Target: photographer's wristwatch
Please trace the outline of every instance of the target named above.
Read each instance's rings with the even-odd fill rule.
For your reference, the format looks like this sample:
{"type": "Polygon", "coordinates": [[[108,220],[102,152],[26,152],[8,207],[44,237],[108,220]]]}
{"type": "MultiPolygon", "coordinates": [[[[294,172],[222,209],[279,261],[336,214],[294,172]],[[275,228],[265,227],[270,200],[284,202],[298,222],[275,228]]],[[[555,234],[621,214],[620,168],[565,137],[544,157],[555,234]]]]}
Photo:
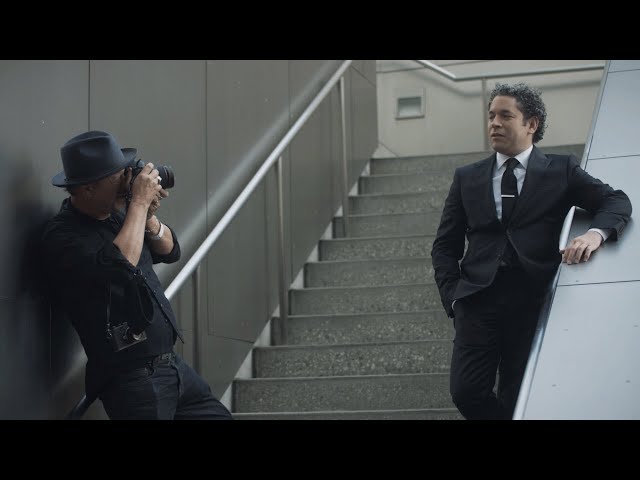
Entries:
{"type": "Polygon", "coordinates": [[[158,220],[160,227],[158,233],[154,235],[152,231],[150,230],[146,230],[145,228],[145,234],[147,238],[151,240],[156,241],[161,239],[164,233],[164,224],[160,221],[158,220]]]}

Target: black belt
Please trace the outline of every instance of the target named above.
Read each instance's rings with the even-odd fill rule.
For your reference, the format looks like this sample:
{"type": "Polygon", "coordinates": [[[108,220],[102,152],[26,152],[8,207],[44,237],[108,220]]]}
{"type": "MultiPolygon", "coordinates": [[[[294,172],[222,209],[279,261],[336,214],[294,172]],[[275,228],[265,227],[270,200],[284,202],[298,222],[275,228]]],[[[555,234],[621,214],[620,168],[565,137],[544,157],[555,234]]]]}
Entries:
{"type": "Polygon", "coordinates": [[[170,361],[175,359],[176,355],[174,352],[169,352],[157,356],[151,359],[148,363],[148,364],[152,366],[156,366],[159,364],[163,363],[167,363],[170,361]]]}

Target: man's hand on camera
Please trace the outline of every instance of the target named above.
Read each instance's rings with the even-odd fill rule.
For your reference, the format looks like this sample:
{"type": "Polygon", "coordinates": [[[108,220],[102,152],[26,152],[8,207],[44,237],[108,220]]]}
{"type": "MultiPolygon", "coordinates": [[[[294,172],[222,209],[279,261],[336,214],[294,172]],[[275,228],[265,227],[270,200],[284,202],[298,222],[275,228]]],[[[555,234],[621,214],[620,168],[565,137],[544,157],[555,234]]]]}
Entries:
{"type": "Polygon", "coordinates": [[[147,212],[147,220],[153,217],[159,208],[161,200],[169,196],[169,192],[164,189],[160,189],[155,199],[151,203],[147,212]]]}
{"type": "Polygon", "coordinates": [[[142,169],[135,179],[132,186],[132,197],[131,202],[140,203],[149,208],[154,201],[154,200],[158,200],[162,188],[160,184],[158,171],[150,161],[142,169]]]}

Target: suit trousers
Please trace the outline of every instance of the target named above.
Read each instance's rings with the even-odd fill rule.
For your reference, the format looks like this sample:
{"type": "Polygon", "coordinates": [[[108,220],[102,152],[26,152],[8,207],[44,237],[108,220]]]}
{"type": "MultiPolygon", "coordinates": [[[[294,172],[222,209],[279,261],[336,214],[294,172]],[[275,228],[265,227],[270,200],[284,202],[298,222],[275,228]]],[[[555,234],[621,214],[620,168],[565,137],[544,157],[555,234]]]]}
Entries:
{"type": "Polygon", "coordinates": [[[457,301],[454,306],[454,320],[455,334],[450,373],[450,390],[453,402],[466,419],[511,419],[513,414],[545,292],[544,287],[534,286],[521,268],[500,268],[492,284],[485,289],[457,301]],[[497,394],[493,391],[498,374],[497,394]]]}

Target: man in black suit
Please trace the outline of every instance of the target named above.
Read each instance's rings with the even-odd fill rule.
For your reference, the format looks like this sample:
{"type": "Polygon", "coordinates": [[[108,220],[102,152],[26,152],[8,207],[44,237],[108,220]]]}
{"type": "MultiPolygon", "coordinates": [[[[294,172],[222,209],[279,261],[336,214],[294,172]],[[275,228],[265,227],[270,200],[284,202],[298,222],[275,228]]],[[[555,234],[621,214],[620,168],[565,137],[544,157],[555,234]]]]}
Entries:
{"type": "Polygon", "coordinates": [[[580,168],[578,159],[572,155],[546,155],[533,145],[542,139],[546,125],[546,109],[539,92],[522,83],[514,85],[497,84],[490,97],[488,125],[491,147],[496,152],[486,159],[456,169],[431,253],[436,280],[444,307],[449,317],[454,319],[455,335],[450,377],[450,388],[453,401],[466,419],[511,419],[514,410],[544,294],[561,261],[570,264],[587,261],[604,241],[617,240],[630,218],[632,207],[627,195],[592,177],[580,168]],[[592,228],[572,240],[565,250],[558,251],[559,238],[565,216],[574,204],[593,214],[592,228]],[[499,378],[497,397],[493,390],[497,371],[499,378]],[[465,235],[468,243],[465,255],[465,235]]]}

